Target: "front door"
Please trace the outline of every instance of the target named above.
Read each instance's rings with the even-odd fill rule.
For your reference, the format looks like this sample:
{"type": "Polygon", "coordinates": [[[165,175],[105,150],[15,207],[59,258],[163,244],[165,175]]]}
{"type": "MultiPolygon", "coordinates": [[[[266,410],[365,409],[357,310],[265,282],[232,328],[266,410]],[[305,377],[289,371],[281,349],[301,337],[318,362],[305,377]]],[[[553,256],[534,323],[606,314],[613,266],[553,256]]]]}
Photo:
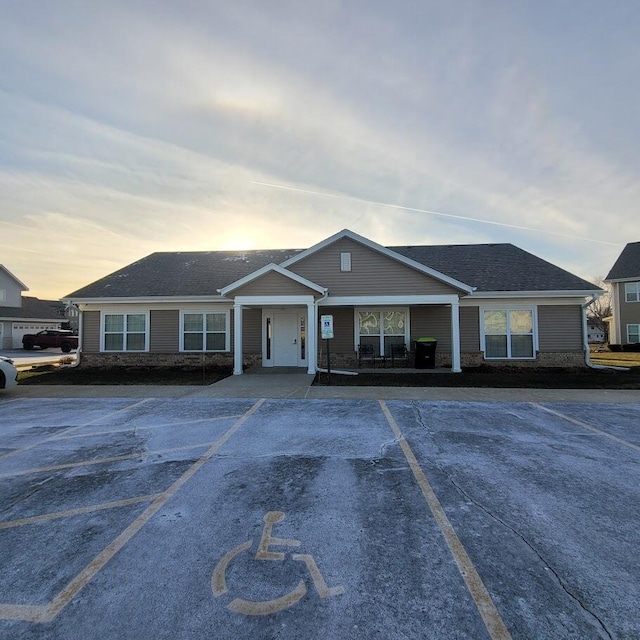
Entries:
{"type": "Polygon", "coordinates": [[[294,312],[284,312],[280,313],[275,313],[273,317],[274,328],[273,335],[273,360],[274,366],[298,366],[298,313],[294,312]]]}

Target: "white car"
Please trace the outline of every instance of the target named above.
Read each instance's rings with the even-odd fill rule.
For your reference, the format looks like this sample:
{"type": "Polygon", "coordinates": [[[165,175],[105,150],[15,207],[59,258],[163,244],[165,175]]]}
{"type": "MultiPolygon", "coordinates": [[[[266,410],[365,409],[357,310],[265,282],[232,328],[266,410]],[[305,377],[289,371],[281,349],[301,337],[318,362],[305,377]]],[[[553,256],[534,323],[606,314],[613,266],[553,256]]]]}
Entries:
{"type": "Polygon", "coordinates": [[[13,361],[8,358],[0,356],[0,389],[6,389],[17,385],[17,377],[18,373],[16,368],[13,365],[13,361]]]}

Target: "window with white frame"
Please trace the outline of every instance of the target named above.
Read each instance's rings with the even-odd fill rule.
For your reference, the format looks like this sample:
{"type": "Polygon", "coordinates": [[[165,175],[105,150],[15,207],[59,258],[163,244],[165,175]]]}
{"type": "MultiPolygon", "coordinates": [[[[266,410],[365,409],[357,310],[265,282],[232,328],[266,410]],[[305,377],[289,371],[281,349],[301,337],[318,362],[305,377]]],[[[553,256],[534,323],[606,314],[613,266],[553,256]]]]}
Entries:
{"type": "Polygon", "coordinates": [[[627,343],[640,343],[640,324],[627,324],[627,343]]]}
{"type": "Polygon", "coordinates": [[[182,312],[182,351],[229,351],[230,347],[228,334],[229,314],[225,311],[222,312],[182,312]]]}
{"type": "Polygon", "coordinates": [[[370,310],[357,310],[357,339],[359,345],[369,344],[373,345],[376,356],[391,354],[391,344],[406,344],[409,338],[407,334],[408,328],[408,309],[370,309],[370,310]]]}
{"type": "Polygon", "coordinates": [[[628,283],[625,283],[625,298],[626,302],[640,302],[640,282],[632,282],[628,283]]]}
{"type": "Polygon", "coordinates": [[[485,359],[511,359],[534,358],[534,322],[533,309],[484,309],[483,314],[484,348],[485,359]]]}
{"type": "Polygon", "coordinates": [[[147,313],[131,313],[109,314],[104,314],[103,339],[104,351],[145,351],[147,348],[147,313]]]}

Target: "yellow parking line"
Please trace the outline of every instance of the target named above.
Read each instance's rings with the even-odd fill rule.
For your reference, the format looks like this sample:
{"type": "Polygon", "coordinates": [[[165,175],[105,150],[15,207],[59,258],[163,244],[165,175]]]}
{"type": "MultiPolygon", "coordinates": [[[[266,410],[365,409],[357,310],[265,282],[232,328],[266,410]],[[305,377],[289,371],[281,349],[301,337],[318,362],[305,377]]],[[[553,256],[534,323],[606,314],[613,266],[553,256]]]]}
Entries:
{"type": "Polygon", "coordinates": [[[207,447],[211,446],[213,442],[206,442],[178,447],[162,449],[158,450],[146,451],[104,458],[92,459],[43,467],[0,473],[0,478],[19,476],[60,470],[100,464],[139,458],[144,458],[156,455],[207,447]]]}
{"type": "Polygon", "coordinates": [[[147,495],[99,504],[76,508],[64,511],[53,512],[45,514],[4,522],[0,522],[0,530],[7,529],[50,520],[62,518],[109,509],[136,504],[144,502],[149,502],[157,498],[161,494],[149,494],[147,495]]]}
{"type": "Polygon", "coordinates": [[[447,516],[443,508],[394,418],[391,414],[384,400],[378,400],[383,412],[400,446],[436,522],[443,536],[481,617],[490,636],[494,640],[510,640],[511,636],[479,575],[447,516]]]}
{"type": "Polygon", "coordinates": [[[529,403],[534,407],[538,409],[561,418],[571,423],[597,434],[605,437],[617,443],[633,449],[640,452],[640,446],[606,432],[590,425],[589,424],[537,403],[529,403]]]}
{"type": "Polygon", "coordinates": [[[207,422],[225,420],[229,420],[240,417],[242,414],[234,414],[236,415],[221,416],[185,421],[162,424],[146,425],[131,425],[125,428],[100,431],[89,431],[85,433],[74,433],[70,435],[64,434],[54,438],[54,440],[63,440],[77,438],[82,438],[101,435],[107,435],[119,433],[125,433],[138,430],[150,430],[164,428],[174,428],[207,422]]]}
{"type": "Polygon", "coordinates": [[[0,460],[2,460],[19,454],[25,451],[30,450],[46,442],[57,439],[64,435],[65,436],[82,428],[90,425],[100,420],[106,419],[128,410],[146,403],[154,398],[148,398],[122,408],[105,416],[101,416],[81,425],[77,425],[69,428],[61,432],[55,433],[43,439],[0,456],[0,460]]]}
{"type": "Polygon", "coordinates": [[[167,490],[162,493],[119,535],[52,599],[49,604],[40,606],[32,606],[0,604],[0,618],[38,622],[48,622],[54,619],[74,597],[140,530],[183,486],[241,427],[260,407],[266,399],[260,399],[230,427],[228,431],[218,440],[172,484],[167,490]]]}

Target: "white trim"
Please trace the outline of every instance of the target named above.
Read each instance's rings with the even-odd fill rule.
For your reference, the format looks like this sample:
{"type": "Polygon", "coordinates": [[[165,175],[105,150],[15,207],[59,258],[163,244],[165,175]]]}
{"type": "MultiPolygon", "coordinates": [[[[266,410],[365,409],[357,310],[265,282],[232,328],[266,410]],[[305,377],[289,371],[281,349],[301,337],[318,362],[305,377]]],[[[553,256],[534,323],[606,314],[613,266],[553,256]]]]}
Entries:
{"type": "Polygon", "coordinates": [[[149,352],[150,332],[150,311],[137,310],[132,312],[122,311],[101,311],[100,316],[100,353],[142,353],[149,352]],[[125,349],[117,350],[105,350],[105,315],[120,315],[125,316],[123,334],[123,347],[126,346],[126,315],[145,315],[145,346],[143,350],[129,350],[125,349]]]}
{"type": "Polygon", "coordinates": [[[513,297],[477,299],[467,297],[459,299],[461,307],[477,307],[481,305],[488,305],[492,304],[503,305],[529,305],[552,306],[583,305],[585,298],[582,296],[570,298],[524,298],[513,297]]]}
{"type": "MultiPolygon", "coordinates": [[[[480,350],[485,361],[508,361],[531,360],[536,360],[539,349],[538,320],[538,309],[536,305],[528,305],[507,304],[503,305],[484,305],[478,307],[479,311],[480,350]],[[532,357],[508,357],[503,358],[487,357],[486,350],[484,315],[484,311],[506,311],[508,316],[508,312],[514,310],[526,310],[532,312],[532,347],[533,353],[532,357]]],[[[507,346],[509,352],[510,346],[508,341],[507,346]]],[[[530,335],[528,334],[516,334],[514,335],[530,335]]],[[[506,334],[509,336],[514,334],[506,334]]]]}
{"type": "Polygon", "coordinates": [[[231,331],[230,322],[230,309],[213,310],[213,309],[206,310],[200,309],[196,310],[186,309],[179,309],[179,351],[186,353],[226,353],[230,352],[230,335],[231,331]],[[208,314],[223,314],[225,317],[225,348],[220,350],[207,350],[206,347],[206,317],[204,321],[203,338],[203,349],[199,350],[186,350],[184,347],[184,314],[201,314],[205,316],[208,314]]]}
{"type": "Polygon", "coordinates": [[[237,296],[234,300],[234,309],[237,304],[247,306],[305,306],[315,301],[313,295],[271,296],[261,296],[237,296]]]}
{"type": "Polygon", "coordinates": [[[615,283],[622,283],[636,281],[640,279],[640,275],[636,275],[638,276],[622,278],[608,279],[604,279],[603,282],[612,284],[615,283]]]}
{"type": "Polygon", "coordinates": [[[451,305],[451,331],[452,345],[451,349],[452,363],[452,373],[461,373],[461,351],[460,328],[459,306],[458,302],[451,305]]]}
{"type": "Polygon", "coordinates": [[[340,272],[352,272],[352,265],[351,252],[340,252],[340,272]]]}
{"type": "Polygon", "coordinates": [[[490,298],[498,299],[505,298],[542,298],[547,297],[551,298],[562,297],[590,297],[594,295],[599,296],[605,292],[600,289],[596,288],[592,290],[555,290],[533,291],[519,291],[515,290],[503,291],[475,291],[465,298],[483,299],[490,298]]]}
{"type": "Polygon", "coordinates": [[[236,303],[233,308],[234,314],[234,366],[233,375],[242,375],[243,371],[242,334],[242,304],[236,303]]]}
{"type": "Polygon", "coordinates": [[[468,293],[474,292],[474,287],[464,283],[398,253],[351,231],[347,229],[345,229],[337,233],[288,259],[281,263],[281,266],[285,268],[309,256],[343,238],[348,238],[352,240],[416,270],[468,293]]]}
{"type": "Polygon", "coordinates": [[[409,295],[387,296],[329,296],[317,303],[321,306],[399,306],[445,304],[447,305],[459,302],[458,295],[409,295]]]}
{"type": "Polygon", "coordinates": [[[633,281],[625,282],[624,285],[624,300],[626,304],[640,303],[640,281],[634,280],[633,281]],[[627,300],[628,289],[629,285],[634,285],[636,300],[627,300]]]}
{"type": "Polygon", "coordinates": [[[232,291],[246,285],[270,272],[275,272],[306,287],[316,291],[321,294],[325,294],[327,289],[317,284],[274,263],[271,263],[218,290],[221,295],[225,296],[232,291]]]}
{"type": "Polygon", "coordinates": [[[27,286],[21,281],[12,273],[7,269],[4,265],[0,264],[0,269],[2,270],[21,287],[21,291],[29,291],[29,287],[27,286]]]}

